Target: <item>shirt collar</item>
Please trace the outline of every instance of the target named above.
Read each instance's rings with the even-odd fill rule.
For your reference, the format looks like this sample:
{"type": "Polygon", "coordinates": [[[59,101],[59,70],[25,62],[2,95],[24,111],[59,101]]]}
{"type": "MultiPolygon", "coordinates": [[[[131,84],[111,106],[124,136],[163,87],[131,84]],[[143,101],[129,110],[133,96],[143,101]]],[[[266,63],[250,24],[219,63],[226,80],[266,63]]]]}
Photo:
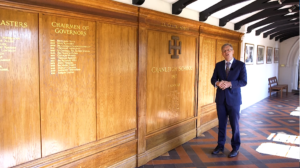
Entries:
{"type": "MultiPolygon", "coordinates": [[[[230,62],[229,60],[230,64],[232,64],[234,59],[233,57],[231,61],[230,62]]],[[[227,63],[226,59],[225,61],[225,65],[227,63]]]]}

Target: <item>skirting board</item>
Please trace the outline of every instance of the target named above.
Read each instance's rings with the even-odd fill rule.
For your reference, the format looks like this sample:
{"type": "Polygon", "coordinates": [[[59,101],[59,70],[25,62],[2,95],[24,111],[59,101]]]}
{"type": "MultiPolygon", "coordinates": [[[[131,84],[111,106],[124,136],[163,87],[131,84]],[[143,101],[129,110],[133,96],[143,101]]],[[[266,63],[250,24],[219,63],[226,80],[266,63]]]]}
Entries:
{"type": "Polygon", "coordinates": [[[132,168],[136,167],[137,160],[137,156],[135,155],[127,159],[115,164],[108,167],[109,168],[132,168]]]}
{"type": "Polygon", "coordinates": [[[143,153],[138,156],[138,166],[141,166],[145,164],[151,160],[171,150],[188,141],[196,137],[196,130],[192,130],[182,135],[164,143],[153,148],[143,153]]]}
{"type": "Polygon", "coordinates": [[[217,118],[209,122],[204,124],[204,125],[199,126],[201,127],[197,127],[197,136],[201,136],[199,135],[205,132],[218,125],[218,120],[217,118]]]}
{"type": "Polygon", "coordinates": [[[16,168],[21,168],[42,167],[47,167],[47,165],[49,165],[53,167],[59,167],[85,158],[91,156],[95,155],[98,153],[109,150],[125,143],[135,140],[136,135],[135,133],[136,129],[133,129],[116,135],[97,141],[74,148],[55,154],[42,158],[29,162],[15,166],[13,167],[16,168]]]}

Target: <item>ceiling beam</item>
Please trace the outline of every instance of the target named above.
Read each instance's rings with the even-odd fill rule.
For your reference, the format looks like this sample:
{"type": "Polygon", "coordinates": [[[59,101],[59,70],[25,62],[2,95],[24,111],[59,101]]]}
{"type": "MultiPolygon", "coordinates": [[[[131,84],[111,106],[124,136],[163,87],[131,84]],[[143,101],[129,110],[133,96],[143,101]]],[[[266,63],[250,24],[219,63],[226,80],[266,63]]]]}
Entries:
{"type": "Polygon", "coordinates": [[[281,35],[289,33],[298,31],[298,29],[296,28],[292,28],[294,29],[290,29],[288,30],[282,31],[275,33],[272,39],[275,37],[275,38],[281,36],[281,35]]]}
{"type": "Polygon", "coordinates": [[[299,36],[299,32],[298,35],[296,34],[286,36],[281,38],[280,41],[281,42],[282,42],[290,38],[297,36],[299,36]]]}
{"type": "Polygon", "coordinates": [[[275,38],[275,41],[279,41],[278,40],[286,37],[299,35],[299,30],[296,30],[298,31],[286,33],[279,36],[275,38]]]}
{"type": "Polygon", "coordinates": [[[284,16],[275,16],[268,18],[265,19],[254,24],[253,24],[247,28],[247,33],[249,33],[254,29],[261,26],[272,23],[283,21],[290,21],[291,19],[298,18],[298,14],[299,10],[298,9],[297,13],[293,14],[294,15],[284,16]]]}
{"type": "Polygon", "coordinates": [[[132,4],[137,5],[141,5],[146,1],[144,0],[132,0],[132,4]]]}
{"type": "Polygon", "coordinates": [[[234,30],[238,30],[244,25],[253,21],[261,19],[268,17],[276,16],[281,15],[288,14],[290,12],[289,9],[293,11],[292,12],[296,11],[299,12],[299,7],[286,9],[282,9],[278,10],[279,9],[277,6],[276,8],[272,8],[264,10],[245,19],[240,21],[240,22],[234,24],[234,30]]]}
{"type": "Polygon", "coordinates": [[[233,19],[248,13],[251,13],[259,10],[273,8],[280,7],[286,5],[294,5],[299,4],[299,0],[286,0],[281,4],[278,3],[278,1],[273,1],[268,3],[269,0],[256,0],[250,4],[228,15],[224,17],[219,20],[219,26],[225,26],[227,23],[228,22],[233,19]]]}
{"type": "Polygon", "coordinates": [[[291,26],[287,27],[279,27],[271,30],[264,33],[263,34],[264,39],[265,38],[269,36],[267,35],[275,34],[276,32],[279,33],[277,32],[282,32],[282,31],[296,28],[299,28],[299,25],[298,24],[294,26],[289,27],[291,26]]]}
{"type": "Polygon", "coordinates": [[[172,4],[172,14],[176,14],[176,15],[180,14],[185,7],[190,4],[198,0],[178,0],[178,1],[172,4]]]}
{"type": "Polygon", "coordinates": [[[245,1],[249,1],[247,0],[223,0],[201,12],[200,13],[199,21],[206,21],[209,16],[216,12],[231,6],[245,1]]]}
{"type": "MultiPolygon", "coordinates": [[[[283,31],[278,31],[280,32],[277,32],[273,34],[270,35],[270,40],[271,40],[275,37],[280,35],[284,33],[283,31]]],[[[292,31],[292,30],[291,29],[291,31],[292,31]]]]}
{"type": "Polygon", "coordinates": [[[273,28],[286,26],[294,24],[298,24],[299,22],[299,18],[295,19],[297,20],[291,21],[285,21],[275,22],[271,24],[260,29],[256,30],[256,36],[257,36],[261,35],[259,34],[265,31],[273,28]]]}

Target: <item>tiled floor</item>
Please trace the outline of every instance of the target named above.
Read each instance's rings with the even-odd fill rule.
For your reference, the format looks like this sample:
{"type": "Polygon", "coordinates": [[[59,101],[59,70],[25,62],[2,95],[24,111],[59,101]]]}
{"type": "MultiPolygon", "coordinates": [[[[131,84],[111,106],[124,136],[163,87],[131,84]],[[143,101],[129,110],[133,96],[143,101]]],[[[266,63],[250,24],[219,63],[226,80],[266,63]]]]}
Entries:
{"type": "MultiPolygon", "coordinates": [[[[285,157],[276,156],[275,153],[286,156],[292,152],[289,152],[291,146],[299,147],[299,145],[294,144],[294,138],[292,143],[282,142],[284,138],[280,138],[279,135],[286,134],[299,136],[299,117],[290,115],[299,105],[299,95],[294,95],[290,93],[287,97],[285,94],[281,100],[279,96],[275,95],[265,99],[253,105],[242,111],[240,122],[240,130],[242,143],[239,155],[235,158],[228,158],[227,156],[231,150],[230,140],[231,136],[231,129],[229,125],[227,131],[227,139],[224,154],[215,156],[210,154],[217,144],[217,134],[218,128],[216,127],[206,132],[202,135],[184,144],[149,162],[140,168],[239,168],[294,168],[299,168],[299,159],[293,159],[285,157]],[[265,154],[257,152],[258,147],[265,152],[273,152],[274,154],[265,154]],[[262,145],[271,145],[271,148],[264,149],[262,145]]],[[[300,154],[297,147],[296,153],[300,154]]]]}

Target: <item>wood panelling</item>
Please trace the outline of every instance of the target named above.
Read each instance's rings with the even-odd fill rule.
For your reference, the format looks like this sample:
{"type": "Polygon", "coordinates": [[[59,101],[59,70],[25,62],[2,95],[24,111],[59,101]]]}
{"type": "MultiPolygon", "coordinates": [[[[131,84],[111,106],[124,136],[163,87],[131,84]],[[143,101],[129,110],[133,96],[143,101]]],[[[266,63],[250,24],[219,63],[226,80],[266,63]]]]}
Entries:
{"type": "Polygon", "coordinates": [[[123,133],[96,141],[86,144],[61,152],[54,154],[29,162],[17,166],[14,168],[19,168],[44,167],[59,167],[73,162],[79,160],[95,155],[101,152],[109,150],[136,139],[136,135],[135,130],[131,130],[123,133]]]}
{"type": "Polygon", "coordinates": [[[196,38],[192,36],[186,36],[149,30],[148,33],[147,58],[147,122],[147,134],[175,124],[194,116],[194,91],[195,69],[195,64],[196,38]],[[169,41],[173,41],[171,45],[175,45],[172,36],[176,36],[180,39],[176,43],[177,47],[181,41],[181,53],[179,54],[179,59],[171,59],[171,55],[173,55],[174,51],[169,55],[169,41]]]}
{"type": "Polygon", "coordinates": [[[194,138],[195,138],[196,134],[196,129],[192,130],[183,134],[182,135],[171,140],[161,144],[149,150],[148,150],[144,153],[138,155],[138,166],[144,165],[145,164],[151,160],[171,150],[188,141],[194,138]]]}
{"type": "Polygon", "coordinates": [[[219,122],[218,124],[218,120],[216,117],[215,119],[208,122],[204,124],[203,124],[199,127],[197,127],[197,136],[199,136],[203,133],[209,130],[214,127],[218,126],[219,122]]]}
{"type": "Polygon", "coordinates": [[[76,13],[81,13],[85,15],[85,17],[89,17],[86,15],[92,15],[100,17],[109,18],[109,20],[115,20],[113,21],[120,20],[130,22],[134,22],[136,23],[138,19],[138,7],[130,5],[109,0],[101,0],[101,2],[98,0],[88,0],[90,1],[82,0],[50,0],[52,1],[46,0],[8,0],[6,1],[17,2],[13,5],[16,6],[20,3],[24,3],[30,5],[30,8],[37,6],[45,8],[52,8],[58,10],[67,10],[68,12],[67,16],[68,15],[76,13]]]}
{"type": "Polygon", "coordinates": [[[205,124],[217,118],[216,104],[214,103],[207,105],[210,106],[212,105],[212,108],[209,109],[205,109],[205,106],[202,106],[201,113],[202,111],[201,116],[201,125],[205,124]]]}
{"type": "Polygon", "coordinates": [[[196,126],[195,124],[195,120],[193,120],[183,125],[181,125],[177,127],[165,132],[161,132],[160,134],[157,134],[146,139],[146,149],[148,150],[153,148],[154,147],[159,146],[159,145],[171,140],[182,135],[183,134],[192,130],[195,130],[196,126]]]}
{"type": "Polygon", "coordinates": [[[241,33],[224,29],[195,21],[109,0],[51,0],[6,0],[0,2],[0,41],[0,99],[0,132],[2,136],[0,143],[0,167],[26,167],[134,167],[136,162],[139,166],[195,137],[197,132],[201,133],[217,125],[215,102],[214,104],[215,90],[210,81],[216,62],[223,60],[220,47],[226,42],[231,42],[235,51],[234,57],[239,60],[241,33]],[[169,54],[169,45],[175,46],[179,59],[171,59],[175,53],[173,48],[169,54]],[[178,38],[176,45],[171,36],[178,38]]]}
{"type": "Polygon", "coordinates": [[[232,46],[234,50],[234,55],[233,55],[236,60],[240,60],[240,50],[239,43],[241,42],[230,41],[229,42],[232,46]]]}
{"type": "Polygon", "coordinates": [[[109,150],[101,152],[97,154],[80,160],[64,166],[61,167],[63,168],[76,168],[80,167],[83,168],[95,168],[93,167],[101,168],[108,167],[124,160],[136,155],[137,146],[137,142],[138,141],[134,140],[127,143],[125,143],[117,147],[112,148],[109,150]]]}
{"type": "Polygon", "coordinates": [[[220,39],[224,40],[229,41],[229,40],[239,42],[241,41],[241,36],[242,38],[243,34],[235,31],[226,29],[216,26],[210,25],[203,23],[200,26],[200,36],[204,35],[216,39],[220,39]]]}
{"type": "Polygon", "coordinates": [[[39,102],[39,80],[38,57],[38,15],[36,14],[12,10],[0,9],[0,137],[0,167],[9,167],[41,157],[40,140],[40,125],[39,102]]]}
{"type": "Polygon", "coordinates": [[[200,46],[199,75],[199,91],[198,89],[200,103],[199,101],[198,103],[199,109],[204,105],[209,104],[214,102],[214,96],[215,98],[214,92],[214,88],[212,84],[211,83],[211,79],[214,69],[215,65],[216,49],[216,39],[214,39],[207,37],[200,37],[200,46]]]}
{"type": "Polygon", "coordinates": [[[148,36],[147,30],[139,25],[138,31],[139,35],[138,56],[138,71],[137,82],[138,80],[137,89],[137,114],[138,120],[137,124],[138,130],[138,137],[137,135],[138,141],[138,148],[137,153],[138,155],[144,153],[146,150],[146,125],[147,97],[146,98],[147,89],[146,91],[147,85],[146,87],[147,79],[147,34],[148,36]]]}
{"type": "Polygon", "coordinates": [[[224,60],[224,58],[222,54],[221,47],[225,44],[229,42],[226,40],[219,40],[221,39],[217,40],[216,53],[216,63],[217,63],[224,60]]]}
{"type": "Polygon", "coordinates": [[[41,118],[42,140],[42,157],[55,153],[96,140],[96,133],[95,84],[95,23],[88,21],[72,19],[47,15],[43,15],[41,22],[41,26],[42,34],[40,38],[41,54],[40,62],[41,88],[41,118]]]}
{"type": "Polygon", "coordinates": [[[136,128],[136,86],[137,64],[137,27],[131,27],[100,23],[98,25],[99,47],[98,45],[99,52],[97,60],[98,73],[97,88],[97,93],[98,97],[97,104],[97,139],[101,139],[106,137],[126,131],[131,129],[136,128]]]}
{"type": "Polygon", "coordinates": [[[139,11],[139,16],[140,14],[139,20],[139,24],[152,30],[163,31],[170,33],[175,33],[183,35],[191,35],[198,36],[199,34],[199,25],[201,25],[201,22],[193,21],[195,20],[190,20],[172,15],[167,14],[151,10],[144,8],[140,8],[139,11]]]}

